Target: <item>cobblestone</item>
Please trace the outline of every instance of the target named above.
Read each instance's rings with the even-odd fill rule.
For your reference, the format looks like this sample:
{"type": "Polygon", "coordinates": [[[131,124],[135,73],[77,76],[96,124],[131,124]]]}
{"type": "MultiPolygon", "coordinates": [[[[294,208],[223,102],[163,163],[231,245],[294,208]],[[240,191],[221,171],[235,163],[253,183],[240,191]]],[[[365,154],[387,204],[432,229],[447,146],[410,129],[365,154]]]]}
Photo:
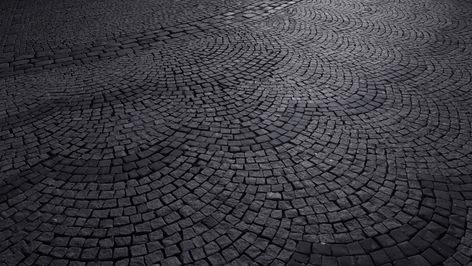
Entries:
{"type": "Polygon", "coordinates": [[[132,1],[110,2],[7,0],[0,4],[0,265],[140,265],[149,264],[172,265],[466,265],[472,264],[472,42],[472,4],[464,0],[445,1],[272,0],[262,1],[132,1]]]}

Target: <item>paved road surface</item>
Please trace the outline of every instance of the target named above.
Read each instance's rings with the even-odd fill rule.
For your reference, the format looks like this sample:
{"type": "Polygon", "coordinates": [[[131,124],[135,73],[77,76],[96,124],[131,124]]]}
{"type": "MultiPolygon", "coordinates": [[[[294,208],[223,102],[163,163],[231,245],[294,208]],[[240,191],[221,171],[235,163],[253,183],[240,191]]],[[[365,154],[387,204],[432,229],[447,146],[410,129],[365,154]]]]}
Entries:
{"type": "Polygon", "coordinates": [[[141,265],[145,264],[240,265],[471,265],[472,247],[472,1],[465,0],[145,0],[5,0],[0,3],[0,265],[141,265]]]}

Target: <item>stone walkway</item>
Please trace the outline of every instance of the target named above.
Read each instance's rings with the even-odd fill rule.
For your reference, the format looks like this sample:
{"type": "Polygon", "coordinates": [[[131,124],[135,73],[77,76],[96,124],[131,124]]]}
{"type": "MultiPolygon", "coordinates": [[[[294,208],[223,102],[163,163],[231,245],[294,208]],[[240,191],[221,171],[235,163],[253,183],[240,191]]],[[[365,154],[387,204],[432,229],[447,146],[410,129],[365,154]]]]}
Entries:
{"type": "Polygon", "coordinates": [[[0,265],[229,265],[472,265],[472,1],[465,0],[143,0],[5,0],[0,2],[0,265]]]}

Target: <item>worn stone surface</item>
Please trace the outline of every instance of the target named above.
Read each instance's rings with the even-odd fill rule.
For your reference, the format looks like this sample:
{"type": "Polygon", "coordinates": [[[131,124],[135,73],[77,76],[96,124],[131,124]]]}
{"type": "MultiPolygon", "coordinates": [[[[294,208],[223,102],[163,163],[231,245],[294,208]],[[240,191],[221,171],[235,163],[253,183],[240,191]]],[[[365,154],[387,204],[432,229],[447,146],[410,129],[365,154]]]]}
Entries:
{"type": "Polygon", "coordinates": [[[441,1],[324,0],[222,1],[55,1],[9,0],[0,2],[0,265],[142,265],[146,264],[177,265],[467,265],[472,263],[472,2],[463,0],[441,1]]]}

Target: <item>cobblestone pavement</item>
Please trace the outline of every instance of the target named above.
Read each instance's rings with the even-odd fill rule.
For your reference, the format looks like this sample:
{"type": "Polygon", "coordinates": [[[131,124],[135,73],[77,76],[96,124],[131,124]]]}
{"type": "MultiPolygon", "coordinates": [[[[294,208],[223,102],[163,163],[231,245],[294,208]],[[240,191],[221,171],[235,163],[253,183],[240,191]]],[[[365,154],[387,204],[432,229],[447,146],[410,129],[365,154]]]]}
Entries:
{"type": "Polygon", "coordinates": [[[0,265],[150,265],[224,265],[472,265],[472,2],[467,0],[263,0],[122,0],[0,0],[0,265]]]}

